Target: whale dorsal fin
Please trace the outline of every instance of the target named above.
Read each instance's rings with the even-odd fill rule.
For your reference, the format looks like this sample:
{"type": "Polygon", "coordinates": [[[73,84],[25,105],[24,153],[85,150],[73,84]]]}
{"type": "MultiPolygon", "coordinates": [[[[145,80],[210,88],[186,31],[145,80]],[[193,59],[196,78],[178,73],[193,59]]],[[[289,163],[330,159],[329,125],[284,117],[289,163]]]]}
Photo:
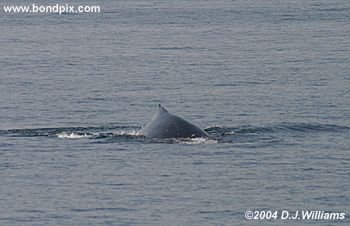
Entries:
{"type": "Polygon", "coordinates": [[[169,112],[160,104],[158,104],[158,110],[164,112],[169,112]]]}

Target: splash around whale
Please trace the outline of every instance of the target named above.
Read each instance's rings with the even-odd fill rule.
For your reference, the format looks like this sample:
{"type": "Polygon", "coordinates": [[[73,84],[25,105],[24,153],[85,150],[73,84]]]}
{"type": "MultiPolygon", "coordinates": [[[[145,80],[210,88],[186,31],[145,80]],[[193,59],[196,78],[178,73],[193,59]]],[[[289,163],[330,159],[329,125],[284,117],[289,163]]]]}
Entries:
{"type": "Polygon", "coordinates": [[[200,138],[198,137],[208,138],[209,136],[207,133],[195,125],[185,120],[178,116],[172,114],[167,111],[164,107],[159,104],[158,106],[158,110],[150,122],[146,124],[146,126],[139,133],[147,138],[159,139],[176,138],[200,138]]]}

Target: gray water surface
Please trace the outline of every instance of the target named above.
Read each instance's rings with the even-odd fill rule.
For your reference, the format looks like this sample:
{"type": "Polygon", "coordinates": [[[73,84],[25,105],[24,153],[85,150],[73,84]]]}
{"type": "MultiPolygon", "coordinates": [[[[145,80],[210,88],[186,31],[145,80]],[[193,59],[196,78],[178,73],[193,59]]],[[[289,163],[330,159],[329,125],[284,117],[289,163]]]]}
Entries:
{"type": "MultiPolygon", "coordinates": [[[[0,225],[290,225],[350,225],[350,156],[350,2],[345,0],[325,1],[222,1],[107,1],[95,2],[77,0],[75,4],[101,6],[101,13],[89,14],[8,14],[0,12],[0,225]],[[170,111],[204,128],[213,137],[209,140],[148,140],[136,134],[151,118],[161,103],[170,111]],[[244,213],[248,210],[296,211],[315,210],[347,213],[345,220],[245,220],[244,213]]],[[[1,6],[15,2],[1,0],[1,6]]],[[[43,5],[52,1],[41,1],[43,5]]],[[[24,4],[29,1],[15,1],[24,4]]]]}

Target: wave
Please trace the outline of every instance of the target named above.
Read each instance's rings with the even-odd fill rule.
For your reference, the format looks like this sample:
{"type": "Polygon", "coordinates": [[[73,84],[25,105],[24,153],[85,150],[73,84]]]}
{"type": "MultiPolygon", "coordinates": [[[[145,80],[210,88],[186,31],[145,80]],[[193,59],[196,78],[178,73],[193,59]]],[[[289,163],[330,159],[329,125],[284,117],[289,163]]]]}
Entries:
{"type": "Polygon", "coordinates": [[[280,124],[275,124],[264,126],[243,125],[238,127],[228,127],[219,125],[205,128],[205,131],[211,134],[231,135],[236,134],[259,134],[268,133],[303,132],[339,132],[350,131],[350,127],[346,126],[343,126],[328,124],[304,123],[278,123],[280,124]]]}
{"type": "Polygon", "coordinates": [[[36,128],[20,129],[0,130],[0,136],[23,137],[35,137],[39,136],[52,137],[59,137],[56,135],[58,135],[63,138],[63,137],[68,136],[80,135],[82,136],[84,134],[89,135],[93,135],[100,132],[105,131],[111,131],[115,130],[122,131],[132,129],[139,129],[139,127],[131,126],[121,126],[117,125],[119,126],[109,126],[87,127],[68,127],[46,128],[36,128]]]}
{"type": "Polygon", "coordinates": [[[147,143],[151,142],[158,143],[203,144],[224,143],[230,143],[242,141],[246,138],[250,139],[252,136],[256,137],[260,136],[260,138],[275,142],[279,136],[293,136],[296,134],[310,133],[311,134],[323,132],[332,133],[342,133],[350,132],[350,127],[330,124],[302,123],[284,123],[270,124],[265,126],[243,125],[236,127],[230,127],[218,125],[208,127],[204,130],[212,137],[208,139],[201,138],[181,139],[162,139],[164,140],[147,139],[139,133],[141,126],[129,126],[127,125],[87,127],[70,127],[48,128],[15,129],[5,130],[0,130],[0,136],[7,137],[43,137],[65,139],[91,139],[98,143],[121,142],[140,142],[147,143]]]}

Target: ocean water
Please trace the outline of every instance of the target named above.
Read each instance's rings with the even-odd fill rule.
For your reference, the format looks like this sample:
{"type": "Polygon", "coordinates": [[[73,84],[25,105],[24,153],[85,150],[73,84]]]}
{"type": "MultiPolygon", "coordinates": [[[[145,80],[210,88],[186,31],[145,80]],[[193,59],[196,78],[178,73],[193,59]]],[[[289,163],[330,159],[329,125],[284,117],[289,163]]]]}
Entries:
{"type": "MultiPolygon", "coordinates": [[[[350,156],[350,2],[345,0],[294,1],[222,1],[126,1],[86,1],[76,0],[75,5],[100,5],[101,13],[79,14],[13,14],[0,12],[0,225],[271,225],[350,225],[350,156]],[[212,139],[172,140],[148,140],[138,135],[138,131],[151,119],[159,103],[165,106],[169,111],[190,121],[203,128],[211,135],[212,139]],[[247,220],[244,213],[248,211],[297,211],[310,210],[346,213],[345,220],[247,220]]],[[[1,6],[11,4],[28,4],[28,1],[1,1],[1,6]]],[[[39,1],[50,6],[53,1],[39,1]]],[[[71,2],[56,1],[62,5],[71,2]]]]}

